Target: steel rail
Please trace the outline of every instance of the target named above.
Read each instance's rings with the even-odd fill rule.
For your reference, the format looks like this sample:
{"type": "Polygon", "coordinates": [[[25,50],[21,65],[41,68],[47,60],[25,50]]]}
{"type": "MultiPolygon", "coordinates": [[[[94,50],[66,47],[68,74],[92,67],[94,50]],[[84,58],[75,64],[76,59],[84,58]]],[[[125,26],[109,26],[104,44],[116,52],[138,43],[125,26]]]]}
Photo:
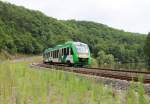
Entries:
{"type": "Polygon", "coordinates": [[[70,67],[62,65],[52,65],[40,63],[41,64],[36,64],[32,66],[35,66],[49,68],[50,68],[58,70],[62,70],[72,72],[84,74],[97,76],[109,78],[120,79],[120,80],[133,81],[137,82],[139,81],[139,77],[142,76],[143,78],[143,83],[147,83],[150,84],[150,72],[133,71],[121,70],[108,69],[94,68],[84,68],[74,67],[70,67]]]}

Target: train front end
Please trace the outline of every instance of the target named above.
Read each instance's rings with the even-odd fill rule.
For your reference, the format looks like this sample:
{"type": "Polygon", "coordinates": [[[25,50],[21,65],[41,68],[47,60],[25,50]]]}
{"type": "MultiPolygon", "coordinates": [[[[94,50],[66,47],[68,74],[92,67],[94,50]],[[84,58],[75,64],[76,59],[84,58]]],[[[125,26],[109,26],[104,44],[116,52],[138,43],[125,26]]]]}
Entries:
{"type": "Polygon", "coordinates": [[[91,61],[90,63],[90,51],[88,45],[84,43],[78,42],[74,42],[76,48],[77,56],[77,61],[78,59],[77,64],[82,66],[89,65],[90,65],[91,61]]]}

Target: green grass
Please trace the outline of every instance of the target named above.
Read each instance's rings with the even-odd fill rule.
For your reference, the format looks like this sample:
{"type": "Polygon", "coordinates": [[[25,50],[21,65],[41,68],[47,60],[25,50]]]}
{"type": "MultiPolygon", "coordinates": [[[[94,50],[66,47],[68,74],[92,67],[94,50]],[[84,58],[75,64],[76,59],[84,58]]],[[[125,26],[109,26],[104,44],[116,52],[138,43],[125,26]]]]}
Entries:
{"type": "Polygon", "coordinates": [[[0,53],[0,62],[6,60],[13,58],[12,57],[9,53],[3,50],[1,50],[0,53]]]}
{"type": "Polygon", "coordinates": [[[92,79],[90,80],[76,74],[73,74],[60,71],[50,70],[52,71],[42,70],[36,70],[32,68],[29,68],[29,62],[20,62],[14,63],[10,62],[6,62],[1,64],[0,65],[0,104],[124,104],[122,103],[129,104],[135,104],[132,100],[137,102],[136,104],[143,104],[148,104],[142,85],[140,85],[139,89],[138,94],[135,93],[134,88],[135,87],[132,87],[130,93],[115,93],[112,89],[110,85],[110,87],[106,87],[101,83],[97,82],[92,79]],[[141,100],[138,98],[141,98],[145,100],[141,100]]]}

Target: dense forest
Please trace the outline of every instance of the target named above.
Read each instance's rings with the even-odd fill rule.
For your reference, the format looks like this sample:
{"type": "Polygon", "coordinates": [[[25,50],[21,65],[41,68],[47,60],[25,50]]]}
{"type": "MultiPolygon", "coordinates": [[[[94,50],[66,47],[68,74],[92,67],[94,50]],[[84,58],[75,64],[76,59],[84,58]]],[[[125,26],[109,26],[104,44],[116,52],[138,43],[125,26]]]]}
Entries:
{"type": "Polygon", "coordinates": [[[92,56],[96,59],[97,59],[99,64],[108,63],[110,63],[114,61],[124,63],[135,62],[139,62],[144,61],[144,50],[143,52],[144,43],[146,36],[142,34],[127,32],[126,32],[122,30],[115,29],[103,24],[92,22],[87,21],[65,20],[67,21],[62,20],[58,20],[54,18],[49,17],[45,15],[39,11],[30,10],[23,7],[13,5],[9,3],[5,3],[0,1],[0,50],[4,50],[12,54],[17,53],[33,54],[37,54],[42,53],[43,50],[48,47],[52,47],[58,44],[60,44],[70,40],[84,42],[88,44],[92,53],[92,56]]]}
{"type": "Polygon", "coordinates": [[[148,33],[145,43],[144,48],[144,52],[146,56],[146,58],[145,59],[148,67],[150,70],[150,33],[148,33]]]}

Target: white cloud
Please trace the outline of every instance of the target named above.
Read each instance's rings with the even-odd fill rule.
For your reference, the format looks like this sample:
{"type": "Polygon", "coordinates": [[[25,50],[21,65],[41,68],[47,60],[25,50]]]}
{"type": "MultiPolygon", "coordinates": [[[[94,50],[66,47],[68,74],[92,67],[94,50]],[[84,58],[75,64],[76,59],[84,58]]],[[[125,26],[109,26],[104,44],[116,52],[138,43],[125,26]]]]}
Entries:
{"type": "Polygon", "coordinates": [[[146,33],[150,31],[150,5],[150,0],[42,0],[6,0],[9,2],[13,3],[17,5],[21,5],[31,9],[39,10],[45,13],[46,15],[60,19],[69,19],[86,20],[93,21],[109,25],[109,26],[121,29],[128,31],[135,32],[146,33]]]}

